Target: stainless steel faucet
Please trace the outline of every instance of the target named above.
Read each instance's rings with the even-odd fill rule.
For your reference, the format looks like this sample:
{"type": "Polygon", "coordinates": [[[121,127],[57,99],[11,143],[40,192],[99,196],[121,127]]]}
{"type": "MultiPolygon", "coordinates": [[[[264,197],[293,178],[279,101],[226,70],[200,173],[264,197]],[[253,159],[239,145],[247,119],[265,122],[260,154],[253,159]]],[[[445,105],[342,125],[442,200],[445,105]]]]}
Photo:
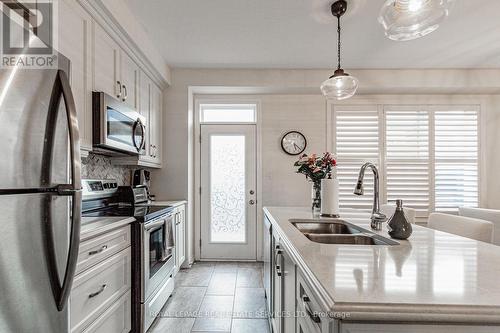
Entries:
{"type": "Polygon", "coordinates": [[[371,218],[371,228],[375,230],[382,230],[382,223],[388,220],[386,216],[380,212],[379,197],[379,174],[377,169],[375,165],[369,162],[362,165],[360,170],[356,186],[354,190],[355,195],[364,195],[363,185],[363,181],[366,168],[371,168],[373,172],[374,176],[374,197],[372,213],[371,218]]]}

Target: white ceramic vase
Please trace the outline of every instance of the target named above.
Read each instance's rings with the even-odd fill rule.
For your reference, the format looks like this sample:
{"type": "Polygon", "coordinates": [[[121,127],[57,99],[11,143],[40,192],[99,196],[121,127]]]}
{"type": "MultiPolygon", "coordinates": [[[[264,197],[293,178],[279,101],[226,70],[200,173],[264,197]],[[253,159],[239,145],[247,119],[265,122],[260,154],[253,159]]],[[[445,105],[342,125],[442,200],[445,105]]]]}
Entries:
{"type": "Polygon", "coordinates": [[[321,179],[321,215],[327,217],[339,217],[339,183],[338,179],[321,179]]]}

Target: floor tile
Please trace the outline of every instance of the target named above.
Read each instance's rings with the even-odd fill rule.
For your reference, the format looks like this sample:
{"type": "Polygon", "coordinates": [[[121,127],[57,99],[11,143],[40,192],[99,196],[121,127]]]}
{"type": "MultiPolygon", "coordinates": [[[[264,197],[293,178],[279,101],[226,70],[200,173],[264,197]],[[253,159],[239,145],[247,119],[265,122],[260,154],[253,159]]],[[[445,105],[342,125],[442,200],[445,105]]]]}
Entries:
{"type": "Polygon", "coordinates": [[[231,318],[198,318],[197,317],[191,332],[230,332],[231,328],[231,322],[232,322],[231,318]]]}
{"type": "Polygon", "coordinates": [[[232,313],[234,298],[233,296],[214,296],[206,295],[203,300],[199,309],[198,317],[223,318],[232,318],[232,313]]]}
{"type": "Polygon", "coordinates": [[[172,295],[167,302],[165,306],[162,310],[160,314],[161,317],[194,317],[200,306],[204,297],[206,291],[206,287],[176,287],[172,295]]]}
{"type": "Polygon", "coordinates": [[[236,288],[234,305],[233,312],[233,318],[266,318],[266,303],[264,295],[264,288],[236,288]]]}
{"type": "Polygon", "coordinates": [[[234,272],[219,272],[216,270],[212,275],[210,282],[207,289],[207,295],[234,295],[237,275],[236,271],[234,272]]]}
{"type": "Polygon", "coordinates": [[[252,268],[263,269],[263,262],[238,262],[238,267],[241,268],[252,268]]]}
{"type": "Polygon", "coordinates": [[[239,268],[238,271],[236,287],[262,287],[262,270],[255,268],[239,268]]]}
{"type": "Polygon", "coordinates": [[[238,262],[217,262],[215,266],[215,272],[234,272],[236,273],[238,269],[238,262]]]}
{"type": "Polygon", "coordinates": [[[231,333],[270,333],[269,324],[268,319],[243,319],[235,318],[232,322],[231,333]]]}
{"type": "Polygon", "coordinates": [[[198,264],[194,263],[191,269],[181,270],[177,275],[175,281],[177,286],[204,286],[205,288],[209,284],[214,268],[213,264],[211,265],[198,264]]]}
{"type": "Polygon", "coordinates": [[[148,331],[148,333],[168,333],[172,332],[181,333],[187,333],[191,332],[191,330],[195,321],[195,318],[158,318],[153,324],[151,328],[148,331]]]}

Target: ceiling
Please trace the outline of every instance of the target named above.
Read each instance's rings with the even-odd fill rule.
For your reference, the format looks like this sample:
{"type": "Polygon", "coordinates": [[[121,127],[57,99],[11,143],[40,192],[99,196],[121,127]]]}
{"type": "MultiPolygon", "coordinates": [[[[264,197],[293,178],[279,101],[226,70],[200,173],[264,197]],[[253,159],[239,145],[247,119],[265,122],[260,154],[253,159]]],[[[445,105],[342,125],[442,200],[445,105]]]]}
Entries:
{"type": "MultiPolygon", "coordinates": [[[[171,67],[212,68],[328,68],[336,66],[336,22],[329,12],[329,7],[333,0],[137,0],[125,0],[171,67]]],[[[343,56],[343,67],[347,70],[351,68],[500,68],[500,0],[455,0],[450,16],[437,31],[420,39],[404,42],[394,42],[385,37],[381,26],[376,19],[384,0],[348,0],[351,6],[343,20],[342,50],[343,56]]]]}

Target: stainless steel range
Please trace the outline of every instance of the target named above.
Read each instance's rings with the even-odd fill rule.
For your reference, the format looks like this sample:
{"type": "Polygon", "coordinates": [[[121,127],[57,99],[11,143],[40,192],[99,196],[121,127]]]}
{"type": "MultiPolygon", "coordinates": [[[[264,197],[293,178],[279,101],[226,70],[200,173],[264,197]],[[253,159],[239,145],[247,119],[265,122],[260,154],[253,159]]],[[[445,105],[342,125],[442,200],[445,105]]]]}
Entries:
{"type": "Polygon", "coordinates": [[[115,180],[96,180],[82,179],[83,187],[82,217],[111,216],[133,216],[137,222],[132,225],[132,264],[133,286],[132,291],[133,309],[132,318],[133,332],[146,332],[174,289],[173,271],[175,262],[174,255],[174,230],[172,213],[173,207],[166,206],[149,205],[146,188],[118,187],[115,180]]]}

